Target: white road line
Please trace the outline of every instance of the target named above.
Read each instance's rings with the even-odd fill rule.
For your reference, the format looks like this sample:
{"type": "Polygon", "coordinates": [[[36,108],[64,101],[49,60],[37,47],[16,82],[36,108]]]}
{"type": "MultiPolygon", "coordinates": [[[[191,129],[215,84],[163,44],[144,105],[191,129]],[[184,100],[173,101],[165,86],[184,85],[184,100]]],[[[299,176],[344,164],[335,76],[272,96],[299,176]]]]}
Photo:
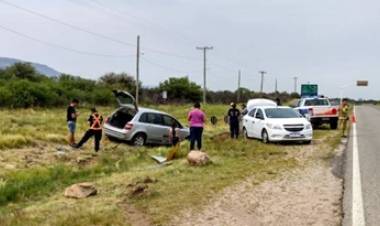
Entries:
{"type": "MultiPolygon", "coordinates": [[[[352,225],[355,226],[365,226],[365,220],[363,204],[362,188],[361,181],[360,165],[359,158],[358,149],[357,132],[356,123],[353,123],[353,137],[352,135],[353,141],[353,162],[352,189],[352,225]]],[[[356,111],[354,106],[354,114],[356,118],[356,111]]]]}

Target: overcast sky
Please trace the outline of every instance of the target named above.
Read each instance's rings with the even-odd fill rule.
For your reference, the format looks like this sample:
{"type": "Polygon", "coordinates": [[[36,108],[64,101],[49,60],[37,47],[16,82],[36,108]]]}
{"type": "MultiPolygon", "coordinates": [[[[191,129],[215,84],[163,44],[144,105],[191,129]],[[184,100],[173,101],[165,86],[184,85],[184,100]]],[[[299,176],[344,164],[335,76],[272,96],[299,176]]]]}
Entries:
{"type": "Polygon", "coordinates": [[[309,82],[319,84],[321,93],[330,96],[338,96],[343,85],[345,96],[357,98],[380,98],[378,88],[380,84],[380,1],[372,0],[211,0],[69,0],[6,0],[11,3],[72,25],[109,37],[114,37],[114,41],[74,29],[5,4],[0,0],[0,26],[19,32],[30,37],[67,48],[90,53],[117,56],[110,57],[81,54],[39,43],[0,28],[0,56],[16,58],[46,64],[62,72],[95,79],[107,72],[127,72],[135,76],[135,50],[136,36],[140,34],[143,54],[141,65],[141,78],[144,85],[153,87],[168,77],[177,76],[187,76],[198,84],[202,84],[202,51],[196,50],[196,46],[214,46],[208,53],[208,87],[213,90],[235,90],[237,86],[237,70],[242,69],[242,86],[257,91],[260,85],[258,70],[268,71],[265,81],[265,91],[274,91],[274,79],[277,78],[279,91],[293,91],[293,76],[299,76],[299,83],[309,82]],[[368,79],[371,85],[367,88],[358,88],[354,86],[357,79],[368,79]]]}

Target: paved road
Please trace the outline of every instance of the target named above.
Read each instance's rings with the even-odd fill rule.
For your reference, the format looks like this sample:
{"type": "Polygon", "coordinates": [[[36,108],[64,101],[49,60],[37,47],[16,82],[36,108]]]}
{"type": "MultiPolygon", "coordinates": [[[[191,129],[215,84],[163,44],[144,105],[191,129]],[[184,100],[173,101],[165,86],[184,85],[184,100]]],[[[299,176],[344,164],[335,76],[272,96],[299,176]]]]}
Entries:
{"type": "Polygon", "coordinates": [[[358,106],[356,109],[357,122],[356,127],[356,143],[354,137],[355,133],[351,131],[348,147],[346,154],[345,190],[344,201],[344,209],[345,215],[343,225],[353,225],[353,220],[357,222],[355,225],[363,225],[359,223],[361,218],[360,213],[362,208],[362,213],[364,225],[370,226],[375,226],[380,225],[380,108],[372,106],[358,106]],[[355,151],[357,154],[358,163],[352,162],[355,158],[355,151]],[[353,148],[357,142],[357,149],[353,148]],[[355,170],[355,165],[357,166],[357,170],[355,170]],[[359,194],[361,189],[361,195],[359,194]]]}

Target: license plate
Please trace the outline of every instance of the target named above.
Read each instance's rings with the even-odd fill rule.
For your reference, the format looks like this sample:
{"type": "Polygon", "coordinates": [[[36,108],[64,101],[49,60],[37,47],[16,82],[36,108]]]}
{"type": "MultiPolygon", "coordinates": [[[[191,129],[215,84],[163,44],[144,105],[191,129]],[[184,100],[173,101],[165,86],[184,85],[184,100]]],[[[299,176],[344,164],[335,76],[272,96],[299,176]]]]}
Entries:
{"type": "Polygon", "coordinates": [[[299,133],[293,133],[289,134],[289,137],[292,138],[297,138],[301,137],[301,134],[299,133]]]}

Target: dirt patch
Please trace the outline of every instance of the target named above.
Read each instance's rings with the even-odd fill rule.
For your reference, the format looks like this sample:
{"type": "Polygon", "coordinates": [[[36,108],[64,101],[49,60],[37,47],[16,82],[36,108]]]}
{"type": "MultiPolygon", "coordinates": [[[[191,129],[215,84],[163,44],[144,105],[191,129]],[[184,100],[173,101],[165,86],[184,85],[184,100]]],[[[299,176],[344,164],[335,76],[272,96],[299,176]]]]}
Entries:
{"type": "Polygon", "coordinates": [[[232,225],[236,226],[259,225],[324,225],[341,225],[342,213],[341,203],[342,197],[343,181],[336,172],[339,167],[339,158],[333,156],[341,156],[343,151],[342,144],[336,150],[332,150],[331,146],[322,140],[311,145],[299,145],[299,147],[293,146],[291,150],[287,151],[288,156],[296,159],[300,167],[291,171],[283,172],[276,175],[276,179],[258,184],[256,177],[250,177],[236,185],[227,188],[213,198],[204,206],[198,209],[192,209],[184,211],[169,224],[171,225],[195,226],[208,225],[232,225]]]}
{"type": "Polygon", "coordinates": [[[204,207],[200,210],[193,210],[184,212],[182,216],[175,219],[171,225],[182,225],[187,226],[198,225],[233,225],[237,226],[258,225],[339,225],[341,221],[341,208],[342,180],[333,176],[330,170],[322,165],[314,165],[303,169],[298,169],[284,174],[272,181],[265,182],[257,186],[254,176],[237,185],[227,188],[219,195],[213,199],[204,207]]]}
{"type": "Polygon", "coordinates": [[[18,149],[6,150],[0,151],[0,174],[16,170],[28,168],[49,166],[58,163],[56,162],[67,164],[83,166],[93,164],[97,162],[97,154],[91,151],[83,150],[74,150],[70,147],[55,144],[41,143],[34,147],[18,149]]]}
{"type": "Polygon", "coordinates": [[[128,223],[132,225],[130,226],[149,226],[153,225],[151,220],[147,215],[136,208],[132,205],[124,203],[122,206],[124,210],[128,223]]]}

